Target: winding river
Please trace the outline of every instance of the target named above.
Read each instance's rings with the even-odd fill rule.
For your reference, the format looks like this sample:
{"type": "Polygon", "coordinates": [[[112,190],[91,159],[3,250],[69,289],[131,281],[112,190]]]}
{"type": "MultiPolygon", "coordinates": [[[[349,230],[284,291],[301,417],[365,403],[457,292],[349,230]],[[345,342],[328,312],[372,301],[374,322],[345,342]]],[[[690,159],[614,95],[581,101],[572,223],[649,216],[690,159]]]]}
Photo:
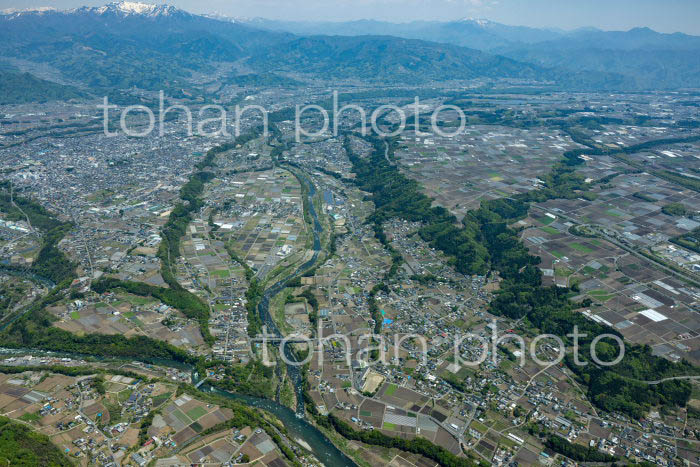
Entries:
{"type": "MultiPolygon", "coordinates": [[[[269,310],[270,301],[285,288],[288,282],[313,267],[317,261],[321,250],[320,235],[323,229],[312,201],[313,197],[316,193],[316,188],[306,176],[299,172],[294,173],[305,186],[310,214],[313,220],[313,255],[310,259],[300,266],[291,274],[277,282],[265,290],[258,306],[258,311],[263,323],[267,326],[268,332],[278,337],[283,337],[269,310]]],[[[303,377],[299,367],[295,365],[287,365],[287,373],[295,388],[297,403],[296,414],[300,417],[305,417],[305,411],[303,397],[303,377]]],[[[283,350],[288,362],[297,361],[291,350],[291,345],[286,345],[283,350]]]]}
{"type": "MultiPolygon", "coordinates": [[[[242,402],[248,405],[262,409],[276,416],[284,425],[290,438],[301,441],[310,448],[312,453],[327,467],[340,467],[357,466],[354,462],[338,449],[332,443],[320,430],[303,418],[299,418],[293,410],[279,403],[272,400],[243,395],[217,389],[205,382],[199,387],[200,391],[213,393],[225,397],[242,402]]],[[[0,348],[0,356],[18,356],[30,354],[39,357],[43,356],[54,357],[68,357],[74,359],[79,359],[97,361],[115,361],[130,362],[134,359],[120,358],[111,358],[107,359],[87,355],[64,352],[46,351],[31,349],[10,349],[0,348]]],[[[154,360],[152,364],[174,368],[184,371],[194,372],[194,368],[183,363],[169,360],[154,360]]],[[[193,378],[193,384],[200,382],[195,372],[193,378]]]]}
{"type": "Polygon", "coordinates": [[[356,463],[349,458],[332,443],[319,429],[312,425],[305,418],[299,418],[293,410],[273,400],[265,399],[232,393],[211,387],[206,382],[200,386],[200,390],[208,391],[215,394],[243,402],[248,405],[262,409],[275,415],[284,425],[290,438],[303,441],[315,456],[327,467],[341,467],[356,466],[356,463]]]}
{"type": "MultiPolygon", "coordinates": [[[[300,440],[308,446],[316,457],[327,467],[338,467],[357,466],[354,462],[341,451],[317,428],[306,420],[303,397],[303,376],[299,367],[287,364],[287,373],[295,388],[297,403],[296,411],[272,400],[233,393],[215,388],[205,382],[199,386],[199,390],[214,393],[270,412],[282,421],[292,439],[300,440]]],[[[320,235],[323,229],[312,201],[317,189],[306,175],[298,171],[294,172],[304,186],[313,223],[313,256],[291,274],[277,282],[264,291],[258,307],[258,311],[269,332],[279,337],[283,337],[269,311],[270,300],[283,290],[289,281],[312,268],[318,260],[321,250],[320,235]]],[[[91,356],[59,352],[50,352],[26,349],[0,349],[0,355],[5,354],[16,355],[26,353],[38,355],[63,356],[72,358],[102,360],[91,356]]],[[[193,368],[175,361],[159,361],[155,364],[193,371],[193,368]]],[[[289,344],[283,350],[289,362],[297,361],[289,344]]],[[[193,384],[199,383],[196,373],[193,377],[193,384]]],[[[122,359],[129,362],[134,359],[122,359]]]]}
{"type": "MultiPolygon", "coordinates": [[[[277,402],[270,400],[235,394],[219,390],[203,384],[203,387],[225,396],[240,400],[250,405],[264,409],[272,413],[282,421],[292,437],[300,439],[307,443],[316,457],[329,467],[355,466],[355,463],[331,443],[326,436],[306,420],[303,396],[303,376],[298,365],[287,365],[287,374],[294,386],[297,400],[296,412],[277,402]]],[[[288,282],[313,267],[318,260],[321,249],[320,235],[323,230],[313,203],[313,198],[316,193],[316,188],[306,175],[299,171],[294,171],[296,175],[305,188],[309,209],[313,222],[313,256],[291,274],[277,282],[265,290],[258,306],[258,311],[263,322],[267,327],[268,331],[278,337],[283,337],[269,310],[270,301],[285,288],[288,282]]],[[[297,361],[290,345],[286,345],[282,350],[287,358],[291,362],[297,361]]]]}

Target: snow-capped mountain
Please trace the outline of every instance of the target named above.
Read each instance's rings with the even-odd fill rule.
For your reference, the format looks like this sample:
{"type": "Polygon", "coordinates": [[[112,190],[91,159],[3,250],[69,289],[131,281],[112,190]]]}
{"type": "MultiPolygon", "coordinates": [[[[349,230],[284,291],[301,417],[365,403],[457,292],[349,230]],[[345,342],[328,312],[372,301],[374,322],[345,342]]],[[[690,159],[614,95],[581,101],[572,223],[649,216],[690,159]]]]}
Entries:
{"type": "Polygon", "coordinates": [[[53,7],[43,7],[23,9],[9,9],[0,11],[0,14],[9,18],[18,18],[30,16],[61,15],[61,16],[72,15],[76,16],[85,15],[111,15],[122,16],[137,15],[143,17],[159,17],[177,15],[186,15],[190,16],[190,14],[171,5],[163,4],[153,4],[138,2],[132,2],[125,1],[121,2],[112,2],[102,6],[96,7],[85,6],[73,9],[64,10],[60,10],[53,7]]]}
{"type": "Polygon", "coordinates": [[[458,21],[465,22],[469,22],[478,25],[482,27],[485,27],[493,23],[493,22],[487,19],[481,18],[465,17],[458,21]]]}
{"type": "Polygon", "coordinates": [[[416,21],[405,23],[394,23],[372,20],[360,20],[344,22],[289,22],[254,18],[247,20],[242,19],[238,21],[257,28],[280,31],[287,31],[302,35],[320,34],[349,36],[360,35],[385,35],[447,43],[489,51],[516,44],[537,42],[555,39],[561,35],[556,31],[506,25],[482,18],[465,18],[449,22],[429,21],[416,21]]]}
{"type": "Polygon", "coordinates": [[[163,4],[152,4],[137,2],[131,2],[125,1],[123,2],[113,2],[103,6],[97,7],[83,7],[68,11],[69,13],[80,14],[88,14],[107,15],[111,14],[124,16],[137,15],[144,17],[152,17],[150,18],[178,15],[183,15],[192,16],[192,15],[171,5],[163,4]]]}
{"type": "Polygon", "coordinates": [[[117,11],[126,14],[138,14],[150,16],[168,15],[177,10],[175,7],[163,4],[163,5],[150,4],[138,2],[114,2],[97,9],[101,13],[112,11],[117,11]]]}
{"type": "MultiPolygon", "coordinates": [[[[38,9],[0,14],[0,56],[50,64],[71,80],[95,87],[136,87],[154,89],[180,83],[191,75],[192,71],[205,72],[214,63],[244,61],[259,73],[281,70],[295,73],[316,70],[322,76],[348,76],[347,70],[371,70],[375,79],[407,79],[405,71],[420,62],[423,67],[420,75],[424,78],[498,76],[522,79],[541,78],[548,82],[558,79],[580,86],[659,88],[664,87],[697,87],[700,66],[697,62],[700,38],[678,34],[661,34],[642,28],[621,32],[585,31],[567,32],[506,25],[483,19],[467,18],[452,22],[421,21],[398,23],[364,20],[342,23],[320,22],[288,22],[192,14],[170,5],[123,1],[96,7],[83,7],[71,10],[38,9]],[[493,64],[492,68],[477,66],[476,59],[493,64]],[[671,77],[666,71],[670,69],[676,70],[671,77]],[[356,36],[354,40],[336,36],[356,36]],[[321,34],[334,37],[308,37],[321,34]]],[[[415,72],[410,79],[418,79],[415,72]]]]}
{"type": "Polygon", "coordinates": [[[288,39],[291,34],[263,31],[241,24],[209,18],[184,11],[170,5],[122,1],[95,7],[84,7],[68,10],[23,11],[0,15],[0,56],[14,57],[41,63],[48,63],[57,68],[74,81],[97,87],[123,87],[133,85],[144,88],[156,88],[185,78],[194,70],[199,71],[209,63],[234,61],[288,39]]]}
{"type": "Polygon", "coordinates": [[[41,7],[22,9],[11,8],[2,10],[0,10],[0,14],[4,15],[8,15],[28,13],[38,13],[50,11],[57,11],[57,9],[53,7],[41,7]]]}
{"type": "Polygon", "coordinates": [[[160,41],[169,36],[184,34],[189,34],[191,42],[197,40],[200,35],[207,36],[210,42],[215,35],[217,40],[231,41],[230,49],[238,49],[252,42],[255,43],[288,35],[265,32],[227,20],[193,14],[167,4],[157,4],[127,1],[121,1],[95,7],[88,6],[67,10],[39,10],[15,11],[0,16],[0,38],[41,41],[68,34],[82,36],[98,34],[125,37],[137,37],[141,40],[150,39],[160,41]]]}
{"type": "Polygon", "coordinates": [[[0,15],[0,19],[12,29],[15,22],[20,26],[26,26],[24,33],[31,33],[33,27],[43,28],[48,25],[53,29],[65,29],[70,30],[74,27],[92,29],[90,22],[97,21],[106,25],[105,21],[130,19],[136,21],[148,20],[153,21],[157,19],[179,19],[194,18],[198,16],[189,13],[167,4],[153,4],[123,1],[109,3],[103,6],[93,7],[87,6],[66,10],[59,10],[52,8],[44,8],[21,10],[7,10],[0,15]]]}
{"type": "Polygon", "coordinates": [[[218,12],[214,12],[210,13],[203,13],[202,16],[212,19],[227,22],[234,23],[238,22],[247,23],[250,21],[246,18],[240,18],[232,17],[222,14],[218,12]]]}

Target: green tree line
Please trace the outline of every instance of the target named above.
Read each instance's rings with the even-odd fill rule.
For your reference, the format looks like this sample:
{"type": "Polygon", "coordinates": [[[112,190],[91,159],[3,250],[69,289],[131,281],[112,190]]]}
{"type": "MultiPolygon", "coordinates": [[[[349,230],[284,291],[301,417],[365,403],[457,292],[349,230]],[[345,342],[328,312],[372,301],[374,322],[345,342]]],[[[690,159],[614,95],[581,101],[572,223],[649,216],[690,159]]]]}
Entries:
{"type": "MultiPolygon", "coordinates": [[[[484,274],[497,271],[503,280],[489,310],[493,314],[523,320],[525,324],[570,341],[568,337],[575,325],[588,336],[580,342],[582,355],[590,355],[590,343],[596,336],[607,333],[619,335],[615,330],[589,320],[576,311],[581,306],[568,299],[572,291],[566,288],[543,286],[538,257],[531,255],[519,238],[519,231],[509,226],[526,216],[532,203],[561,198],[574,199],[586,192],[588,185],[575,169],[582,163],[579,150],[568,151],[549,173],[541,177],[544,183],[542,188],[507,198],[484,201],[479,208],[469,211],[461,222],[442,207],[432,207],[432,199],[423,194],[418,183],[408,178],[385,159],[385,141],[389,146],[389,154],[393,153],[397,141],[368,136],[366,140],[373,145],[373,151],[365,158],[355,155],[346,138],[346,149],[352,163],[358,186],[369,194],[377,209],[369,218],[375,222],[395,217],[424,223],[418,234],[431,245],[446,254],[456,269],[465,274],[484,274]]],[[[585,366],[575,365],[571,358],[565,361],[587,387],[589,397],[595,405],[606,410],[616,410],[638,418],[654,405],[685,405],[691,395],[689,382],[677,380],[654,386],[642,383],[672,376],[698,374],[698,369],[686,362],[674,363],[652,355],[649,348],[627,344],[625,357],[619,365],[600,368],[590,363],[585,366]]],[[[614,346],[603,340],[597,345],[598,355],[610,356],[607,361],[615,359],[614,346]]]]}

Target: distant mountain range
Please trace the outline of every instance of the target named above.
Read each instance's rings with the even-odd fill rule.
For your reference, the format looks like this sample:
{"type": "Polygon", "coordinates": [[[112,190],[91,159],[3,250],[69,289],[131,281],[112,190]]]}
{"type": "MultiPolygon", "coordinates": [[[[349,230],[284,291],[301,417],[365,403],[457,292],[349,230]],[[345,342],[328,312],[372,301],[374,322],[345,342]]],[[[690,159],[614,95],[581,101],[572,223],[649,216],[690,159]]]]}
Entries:
{"type": "Polygon", "coordinates": [[[536,81],[567,89],[668,89],[682,87],[700,87],[700,38],[681,34],[662,34],[646,29],[617,32],[582,30],[571,32],[508,26],[484,20],[466,20],[451,22],[419,22],[400,24],[371,21],[358,21],[343,23],[298,23],[263,20],[241,20],[192,14],[168,5],[154,5],[132,2],[120,2],[98,7],[85,7],[63,11],[49,9],[11,12],[0,15],[0,61],[47,64],[60,72],[62,80],[98,90],[133,88],[170,90],[189,87],[194,72],[210,73],[218,63],[237,63],[255,75],[230,79],[237,83],[298,83],[297,79],[349,80],[385,83],[415,83],[482,78],[536,81]],[[275,79],[266,79],[265,75],[273,72],[275,79]]]}
{"type": "Polygon", "coordinates": [[[452,44],[487,51],[511,45],[541,42],[561,37],[563,32],[516,26],[509,26],[482,19],[466,19],[452,22],[418,21],[406,23],[394,23],[372,20],[361,20],[346,22],[288,22],[256,18],[254,19],[241,19],[236,21],[258,28],[273,31],[285,31],[300,35],[335,35],[348,36],[371,35],[384,35],[452,44]]]}
{"type": "Polygon", "coordinates": [[[384,83],[419,84],[428,81],[438,81],[506,78],[511,80],[547,83],[577,89],[592,89],[625,87],[624,77],[606,72],[574,73],[554,68],[548,68],[472,49],[446,44],[387,36],[306,36],[284,43],[272,48],[265,53],[252,56],[247,63],[257,71],[291,72],[306,76],[322,76],[327,79],[369,81],[384,83]]]}
{"type": "Polygon", "coordinates": [[[206,71],[208,66],[217,62],[232,62],[293,39],[293,34],[272,32],[192,14],[167,5],[150,5],[132,2],[121,2],[99,7],[84,7],[68,11],[47,10],[14,12],[0,16],[0,58],[18,59],[47,63],[59,70],[67,79],[78,81],[90,87],[110,89],[136,87],[148,89],[167,89],[183,87],[193,71],[206,71]]]}
{"type": "MultiPolygon", "coordinates": [[[[487,51],[497,52],[529,44],[554,44],[558,47],[567,48],[586,46],[619,50],[633,50],[641,48],[663,50],[696,50],[700,48],[700,37],[680,33],[668,34],[659,33],[647,28],[635,28],[628,31],[604,31],[593,28],[585,28],[569,31],[554,29],[540,29],[521,26],[510,26],[483,19],[465,19],[447,22],[427,21],[417,21],[406,23],[394,23],[372,20],[364,20],[345,22],[289,22],[255,18],[234,20],[240,24],[245,24],[260,29],[289,32],[299,35],[336,35],[347,36],[370,35],[389,35],[399,37],[446,43],[487,51]]],[[[226,20],[221,15],[219,19],[226,20]]]]}
{"type": "Polygon", "coordinates": [[[357,36],[341,38],[334,36],[309,36],[299,38],[270,49],[267,53],[251,57],[249,63],[254,69],[282,71],[324,76],[337,79],[360,79],[364,77],[387,82],[392,80],[412,83],[428,80],[471,79],[478,78],[512,78],[534,80],[545,80],[553,78],[548,71],[540,67],[518,62],[511,59],[466,48],[417,40],[383,36],[357,36]]]}
{"type": "Polygon", "coordinates": [[[700,86],[700,37],[680,33],[668,34],[659,33],[647,28],[637,28],[626,31],[602,31],[591,27],[568,32],[562,30],[509,26],[482,19],[466,19],[449,22],[418,21],[407,23],[393,23],[369,20],[345,22],[289,22],[260,19],[238,21],[254,27],[274,31],[284,31],[302,35],[325,34],[345,36],[372,35],[381,34],[451,44],[480,50],[547,67],[574,72],[602,72],[620,76],[618,83],[632,89],[666,89],[700,86]]]}

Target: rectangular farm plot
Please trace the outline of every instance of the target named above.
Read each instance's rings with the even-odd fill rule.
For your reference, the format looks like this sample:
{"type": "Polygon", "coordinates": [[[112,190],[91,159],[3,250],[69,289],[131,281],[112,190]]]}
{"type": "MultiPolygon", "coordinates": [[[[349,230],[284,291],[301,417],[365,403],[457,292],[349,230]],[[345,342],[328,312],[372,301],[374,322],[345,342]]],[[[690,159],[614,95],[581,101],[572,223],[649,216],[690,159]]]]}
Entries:
{"type": "Polygon", "coordinates": [[[193,421],[187,417],[180,409],[174,411],[172,415],[178,419],[179,421],[185,425],[189,425],[193,421]]]}
{"type": "Polygon", "coordinates": [[[194,421],[198,420],[200,418],[206,414],[207,412],[203,407],[199,406],[197,406],[187,411],[187,416],[193,420],[194,421]]]}
{"type": "Polygon", "coordinates": [[[391,413],[386,413],[384,417],[384,424],[398,425],[403,426],[416,427],[417,423],[417,418],[404,415],[395,414],[391,413]]]}
{"type": "Polygon", "coordinates": [[[575,242],[569,244],[570,247],[574,250],[581,253],[588,254],[593,252],[594,250],[586,245],[581,243],[575,242]]]}

